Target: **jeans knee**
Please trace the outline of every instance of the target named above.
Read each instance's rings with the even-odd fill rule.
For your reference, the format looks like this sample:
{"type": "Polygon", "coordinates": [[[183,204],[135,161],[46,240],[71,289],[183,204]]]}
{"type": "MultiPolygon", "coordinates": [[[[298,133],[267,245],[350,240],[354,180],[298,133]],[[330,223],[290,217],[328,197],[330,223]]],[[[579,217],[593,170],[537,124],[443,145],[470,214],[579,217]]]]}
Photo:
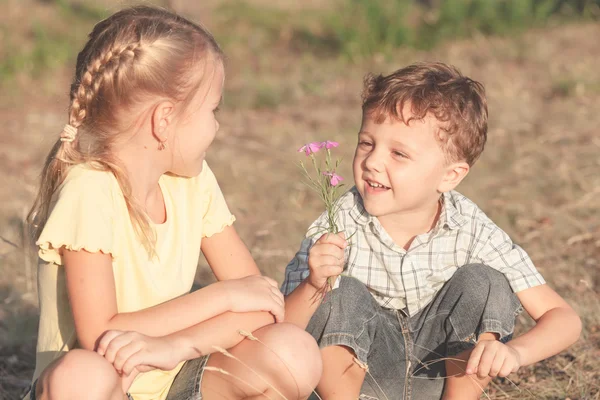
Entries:
{"type": "Polygon", "coordinates": [[[506,277],[500,272],[482,264],[473,264],[460,267],[450,281],[448,291],[451,295],[453,302],[451,317],[452,329],[462,341],[466,337],[475,337],[479,334],[485,332],[498,333],[505,341],[513,331],[515,318],[521,308],[518,299],[512,290],[506,277]]]}
{"type": "Polygon", "coordinates": [[[508,294],[512,294],[512,290],[506,277],[498,271],[490,267],[483,264],[471,264],[460,267],[450,279],[454,290],[458,290],[469,297],[487,299],[491,292],[504,292],[508,294]]]}
{"type": "Polygon", "coordinates": [[[372,296],[369,292],[366,285],[357,279],[352,277],[346,276],[341,276],[340,279],[341,279],[340,283],[339,288],[333,291],[334,295],[341,298],[340,299],[343,304],[349,304],[356,303],[360,304],[365,302],[363,300],[372,298],[372,296]]]}

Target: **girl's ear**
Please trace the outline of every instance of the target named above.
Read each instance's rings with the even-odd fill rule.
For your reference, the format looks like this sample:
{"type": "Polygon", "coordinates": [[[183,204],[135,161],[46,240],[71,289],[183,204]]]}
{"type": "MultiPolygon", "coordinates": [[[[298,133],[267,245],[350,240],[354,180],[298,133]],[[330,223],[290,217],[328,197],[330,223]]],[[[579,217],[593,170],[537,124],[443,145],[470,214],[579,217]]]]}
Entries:
{"type": "Polygon", "coordinates": [[[172,124],[174,120],[175,109],[173,103],[169,101],[164,101],[156,105],[152,113],[152,133],[156,140],[161,144],[163,144],[167,141],[169,129],[172,124]]]}
{"type": "Polygon", "coordinates": [[[446,167],[446,171],[444,176],[437,190],[441,193],[447,192],[453,190],[467,175],[470,170],[469,164],[465,162],[457,162],[450,165],[446,167]]]}

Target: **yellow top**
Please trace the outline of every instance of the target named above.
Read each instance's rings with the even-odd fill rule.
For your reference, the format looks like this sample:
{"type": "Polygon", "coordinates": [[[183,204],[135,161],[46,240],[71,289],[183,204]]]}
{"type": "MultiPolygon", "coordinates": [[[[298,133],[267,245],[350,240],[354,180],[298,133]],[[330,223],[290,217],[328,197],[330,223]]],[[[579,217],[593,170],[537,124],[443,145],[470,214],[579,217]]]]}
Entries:
{"type": "MultiPolygon", "coordinates": [[[[200,251],[201,239],[222,231],[227,226],[231,225],[235,219],[229,210],[213,173],[205,162],[201,174],[194,178],[186,178],[164,175],[158,180],[166,204],[166,223],[153,225],[157,235],[156,251],[158,256],[151,260],[134,231],[122,193],[116,179],[111,173],[92,169],[89,165],[73,166],[54,197],[49,218],[38,241],[40,262],[38,269],[40,320],[34,381],[51,362],[71,349],[78,347],[74,324],[65,284],[65,275],[59,250],[63,246],[68,249],[112,254],[118,312],[132,312],[154,306],[189,292],[194,280],[200,251]]],[[[182,364],[171,371],[156,370],[140,374],[133,383],[129,391],[136,400],[164,400],[182,364]]]]}

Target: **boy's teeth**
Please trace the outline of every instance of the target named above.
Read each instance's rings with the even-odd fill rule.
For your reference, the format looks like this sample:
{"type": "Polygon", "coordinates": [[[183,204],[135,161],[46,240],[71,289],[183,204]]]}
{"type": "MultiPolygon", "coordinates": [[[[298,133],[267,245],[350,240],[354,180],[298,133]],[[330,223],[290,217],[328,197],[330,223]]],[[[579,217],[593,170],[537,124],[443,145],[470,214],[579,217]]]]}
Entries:
{"type": "Polygon", "coordinates": [[[383,185],[371,182],[368,182],[371,187],[377,188],[381,188],[385,187],[383,185]]]}

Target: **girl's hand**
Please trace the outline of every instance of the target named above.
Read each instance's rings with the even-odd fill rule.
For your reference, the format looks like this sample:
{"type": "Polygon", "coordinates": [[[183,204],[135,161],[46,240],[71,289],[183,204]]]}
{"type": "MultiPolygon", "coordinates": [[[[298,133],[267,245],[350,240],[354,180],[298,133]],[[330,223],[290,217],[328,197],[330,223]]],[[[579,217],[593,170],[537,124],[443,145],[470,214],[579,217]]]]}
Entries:
{"type": "Polygon", "coordinates": [[[225,290],[229,305],[228,310],[234,312],[248,312],[261,311],[270,312],[275,318],[276,322],[283,322],[285,306],[283,294],[281,292],[276,281],[268,277],[257,275],[254,275],[239,279],[227,280],[218,282],[225,290]]]}
{"type": "Polygon", "coordinates": [[[500,342],[496,340],[481,340],[474,348],[469,358],[466,369],[467,375],[476,374],[481,379],[488,377],[505,377],[512,373],[516,372],[521,366],[520,357],[519,353],[509,345],[500,342]]]}
{"type": "Polygon", "coordinates": [[[321,291],[325,286],[328,278],[332,277],[336,277],[342,273],[345,262],[344,250],[347,245],[344,234],[345,233],[341,232],[337,234],[326,233],[313,245],[309,251],[308,265],[310,270],[310,273],[307,279],[308,283],[316,289],[321,291]]]}
{"type": "Polygon", "coordinates": [[[128,376],[136,370],[139,372],[146,372],[154,369],[169,370],[174,368],[183,360],[178,353],[179,349],[168,340],[160,337],[151,337],[132,331],[122,331],[112,330],[106,332],[101,339],[96,352],[107,359],[115,368],[120,375],[124,376],[128,376]]]}

